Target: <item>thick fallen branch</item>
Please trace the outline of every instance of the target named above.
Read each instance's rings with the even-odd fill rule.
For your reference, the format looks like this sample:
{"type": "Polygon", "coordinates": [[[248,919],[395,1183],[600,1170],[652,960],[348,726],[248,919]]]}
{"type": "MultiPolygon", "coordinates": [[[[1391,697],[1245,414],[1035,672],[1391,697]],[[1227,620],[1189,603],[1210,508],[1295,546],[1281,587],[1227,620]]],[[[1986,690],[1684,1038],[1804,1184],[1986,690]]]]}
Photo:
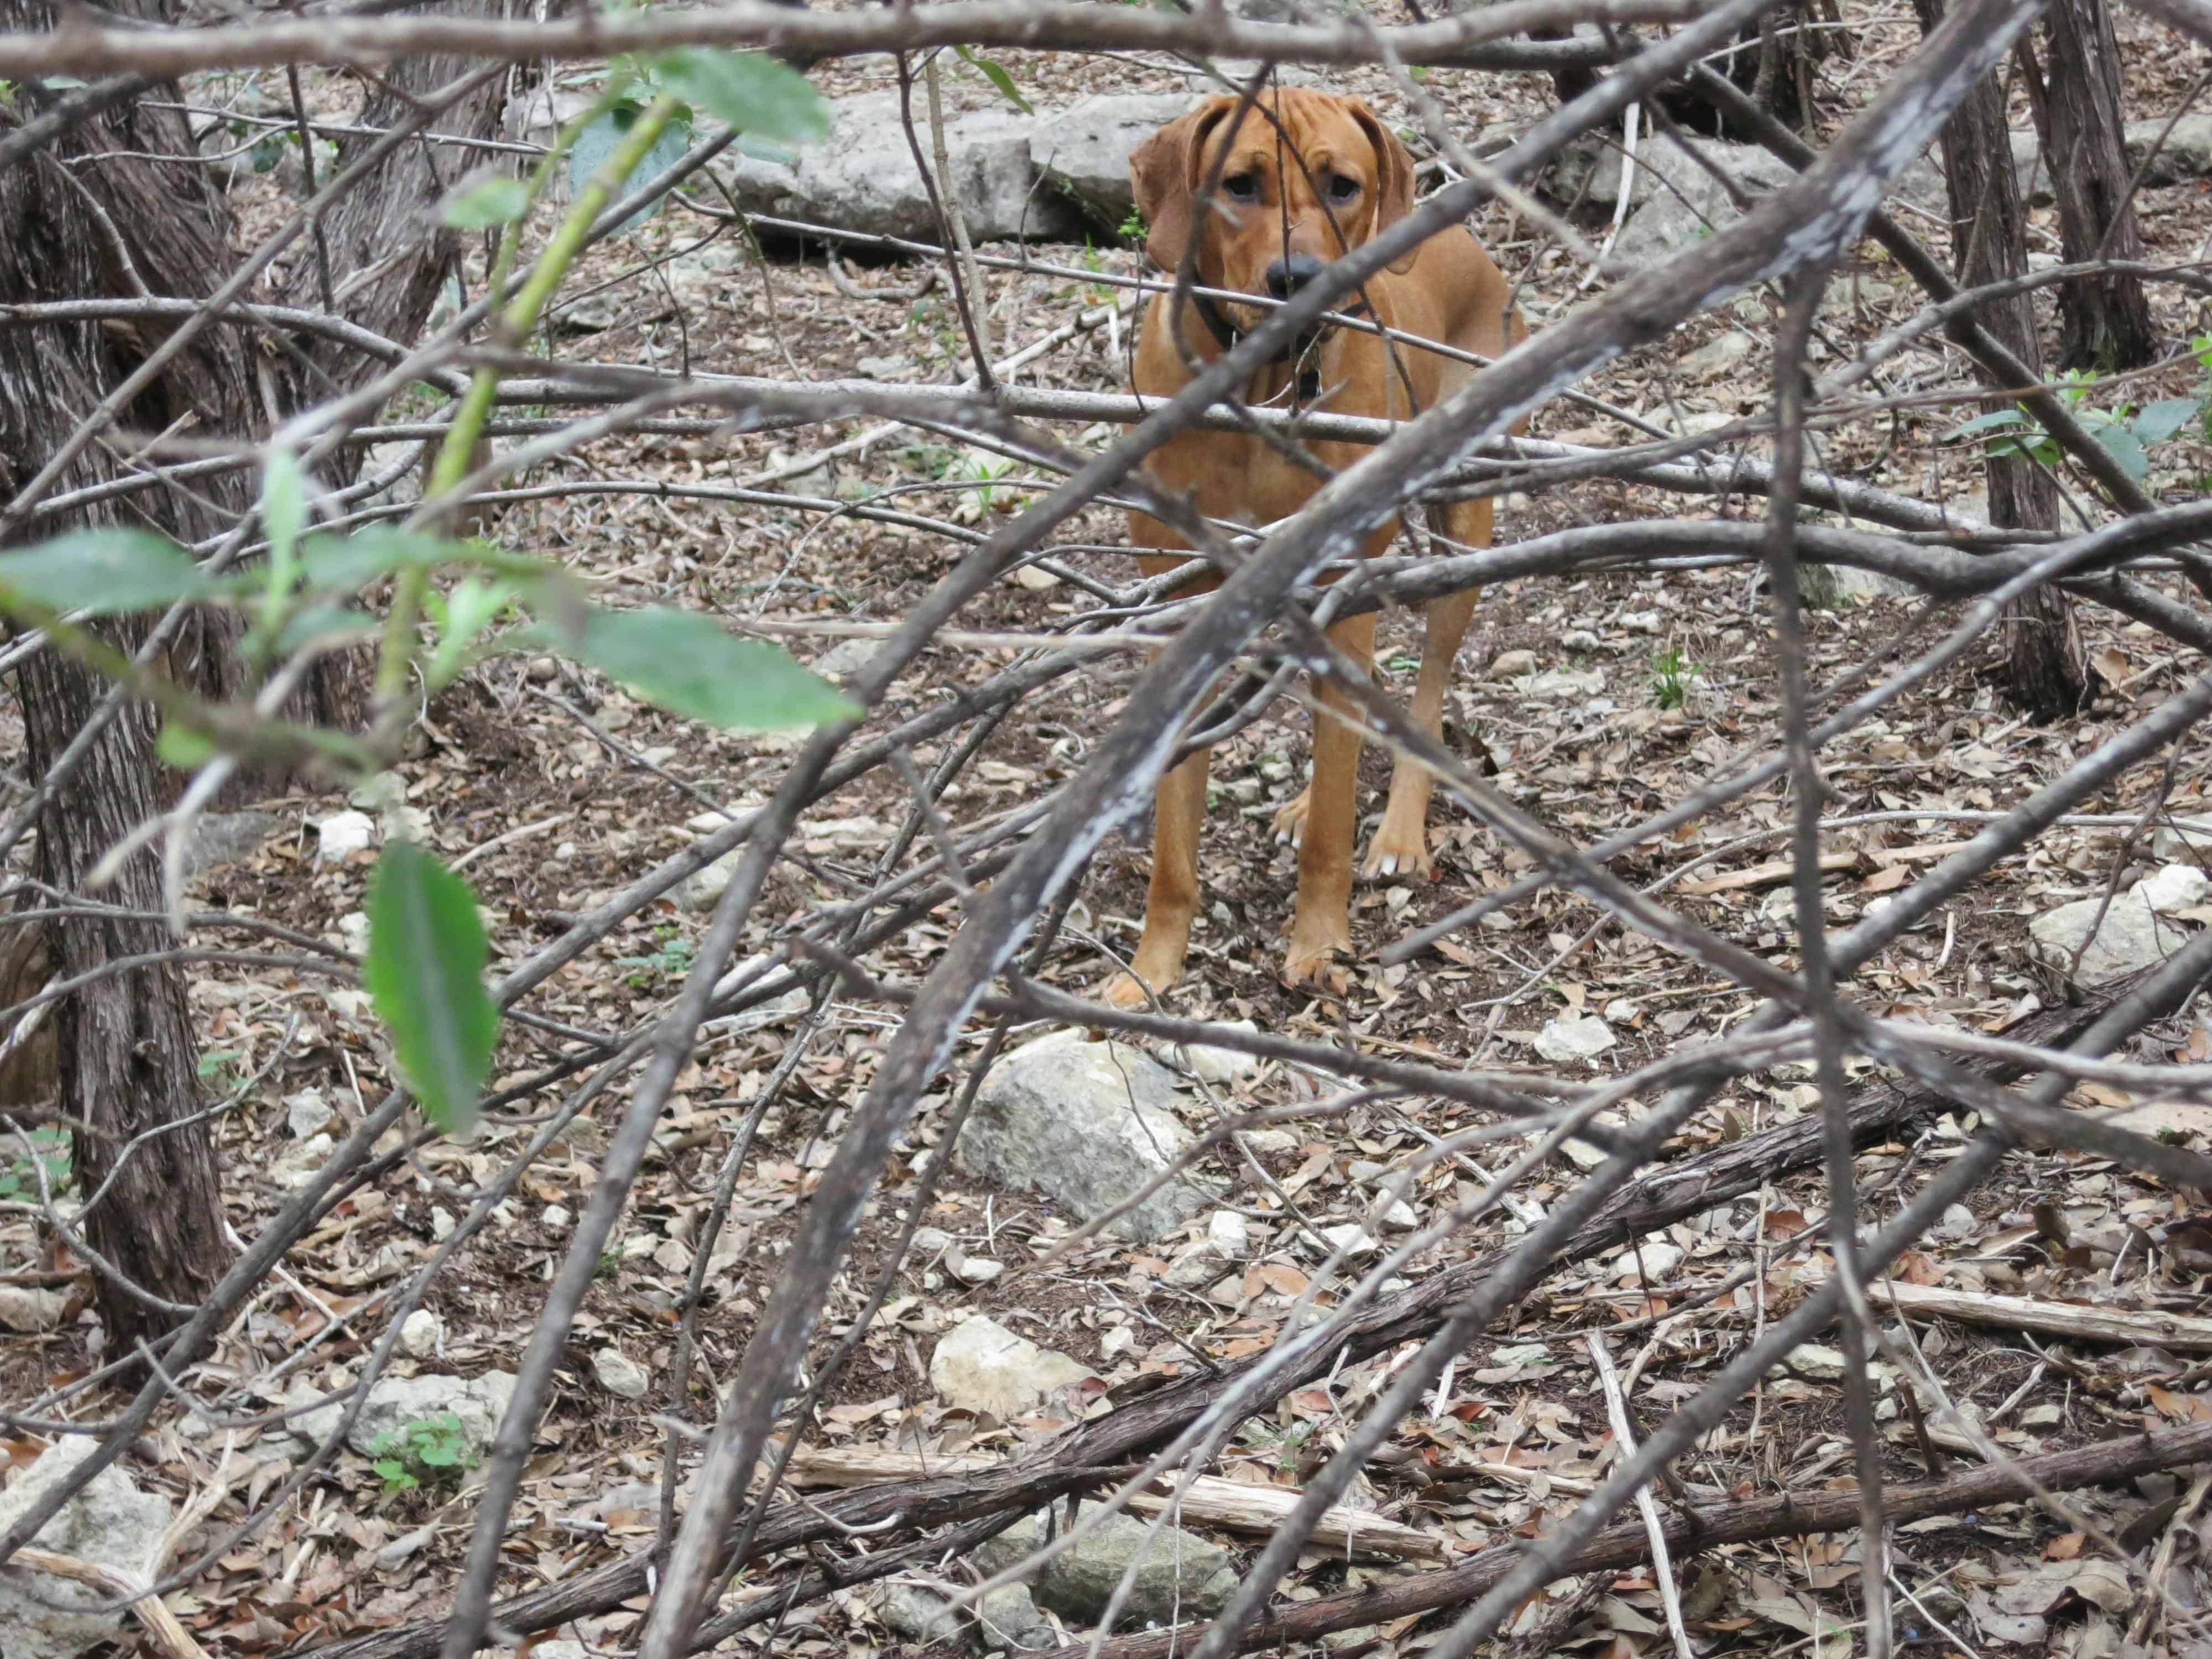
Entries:
{"type": "Polygon", "coordinates": [[[1908,1316],[1946,1319],[2016,1331],[2032,1331],[2081,1341],[2161,1347],[2188,1352],[2212,1352],[2212,1318],[2148,1310],[2131,1310],[2042,1299],[2005,1296],[1886,1280],[1869,1289],[1878,1314],[1891,1304],[1908,1316]]]}
{"type": "MultiPolygon", "coordinates": [[[[2033,1490],[2064,1491],[2183,1468],[2212,1455],[2212,1424],[2144,1433],[1975,1470],[1946,1480],[1884,1488],[1884,1510],[1892,1524],[1965,1511],[2029,1496],[2033,1490]]],[[[1492,1547],[1456,1566],[1297,1605],[1238,1632],[1234,1645],[1238,1651],[1316,1640],[1331,1632],[1459,1605],[1498,1583],[1521,1559],[1524,1547],[1518,1542],[1492,1547]]],[[[1679,1555],[1717,1546],[1850,1529],[1859,1525],[1861,1499],[1856,1490],[1801,1493],[1677,1510],[1664,1518],[1666,1542],[1679,1555]]],[[[1205,1626],[1188,1625],[1108,1641],[1095,1650],[1086,1642],[1061,1648],[1043,1659],[1163,1659],[1193,1648],[1205,1626]]],[[[1562,1576],[1647,1564],[1651,1547],[1641,1519],[1607,1528],[1564,1564],[1562,1576]]]]}
{"type": "MultiPolygon", "coordinates": [[[[1152,1515],[1173,1508],[1179,1522],[1261,1537],[1271,1535],[1298,1502],[1297,1489],[1257,1486],[1214,1476],[1198,1476],[1185,1483],[1164,1479],[1154,1490],[1135,1494],[1129,1506],[1139,1514],[1152,1515]]],[[[920,1474],[926,1468],[947,1474],[994,1468],[999,1461],[983,1453],[943,1457],[880,1448],[799,1449],[784,1471],[793,1485],[848,1487],[920,1474]]],[[[1316,1550],[1344,1552],[1356,1558],[1443,1558],[1446,1549],[1437,1535],[1371,1512],[1338,1506],[1325,1511],[1313,1535],[1316,1550]]]]}

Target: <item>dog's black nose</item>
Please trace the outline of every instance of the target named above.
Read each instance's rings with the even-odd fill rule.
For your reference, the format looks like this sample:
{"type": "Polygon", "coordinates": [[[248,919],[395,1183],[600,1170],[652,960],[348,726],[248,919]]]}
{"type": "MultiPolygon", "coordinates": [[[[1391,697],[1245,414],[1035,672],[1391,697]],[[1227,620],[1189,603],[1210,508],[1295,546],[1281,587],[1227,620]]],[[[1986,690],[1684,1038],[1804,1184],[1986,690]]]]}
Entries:
{"type": "Polygon", "coordinates": [[[1264,275],[1270,296],[1278,300],[1286,300],[1320,275],[1324,267],[1322,261],[1309,253],[1294,253],[1270,264],[1264,275]]]}

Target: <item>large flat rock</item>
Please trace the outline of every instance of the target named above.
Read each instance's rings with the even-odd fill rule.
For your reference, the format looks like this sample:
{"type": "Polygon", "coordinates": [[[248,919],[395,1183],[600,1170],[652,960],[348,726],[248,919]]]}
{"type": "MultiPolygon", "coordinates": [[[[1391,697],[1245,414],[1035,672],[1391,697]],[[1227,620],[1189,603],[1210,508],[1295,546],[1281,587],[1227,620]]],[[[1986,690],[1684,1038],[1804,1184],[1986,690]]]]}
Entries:
{"type": "MultiPolygon", "coordinates": [[[[1130,153],[1150,134],[1190,107],[1190,96],[1176,94],[1100,95],[1062,109],[1027,114],[1009,106],[970,112],[946,123],[951,183],[972,238],[979,241],[1111,237],[1134,205],[1127,172],[1130,153]]],[[[732,151],[714,166],[738,204],[749,211],[855,232],[937,242],[940,229],[907,135],[896,93],[869,93],[831,102],[831,136],[777,161],[732,151]]],[[[915,137],[934,167],[933,143],[917,104],[915,137]]]]}
{"type": "MultiPolygon", "coordinates": [[[[1085,1042],[1079,1031],[1064,1031],[1030,1042],[1002,1060],[982,1085],[958,1144],[957,1160],[972,1172],[1053,1200],[1079,1221],[1089,1221],[1111,1210],[1155,1179],[1195,1139],[1177,1115],[1178,1090],[1175,1075],[1151,1054],[1121,1044],[1085,1042]]],[[[1218,1200],[1208,1186],[1187,1172],[1165,1184],[1114,1224],[1114,1230],[1134,1240],[1157,1239],[1218,1200]]]]}

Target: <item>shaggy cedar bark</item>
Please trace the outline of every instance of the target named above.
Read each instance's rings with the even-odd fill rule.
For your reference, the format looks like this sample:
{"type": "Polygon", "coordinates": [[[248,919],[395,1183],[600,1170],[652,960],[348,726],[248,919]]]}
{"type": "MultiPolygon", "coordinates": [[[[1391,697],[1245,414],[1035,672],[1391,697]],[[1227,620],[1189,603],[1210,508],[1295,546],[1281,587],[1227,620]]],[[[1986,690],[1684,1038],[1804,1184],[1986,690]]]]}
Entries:
{"type": "MultiPolygon", "coordinates": [[[[226,1265],[216,1165],[207,1126],[183,1124],[199,1107],[195,1039],[180,974],[161,965],[97,979],[53,1011],[54,1079],[64,1109],[82,1124],[73,1154],[80,1189],[91,1191],[123,1165],[106,1198],[83,1218],[88,1242],[132,1284],[161,1301],[190,1306],[226,1265]]],[[[131,101],[85,120],[0,178],[0,303],[134,295],[205,296],[234,264],[229,216],[181,114],[131,101]]],[[[429,209],[471,158],[419,143],[404,145],[325,218],[322,242],[344,314],[387,337],[409,341],[419,331],[459,245],[429,209]]],[[[295,358],[220,325],[195,343],[118,422],[125,430],[254,441],[268,419],[358,382],[376,366],[314,340],[298,342],[295,358]]],[[[0,492],[13,495],[65,441],[79,419],[143,360],[160,337],[150,323],[0,327],[0,492]]],[[[155,757],[155,720],[136,705],[117,717],[40,818],[37,860],[41,878],[70,893],[126,831],[159,811],[175,779],[155,757]]],[[[189,544],[228,530],[250,505],[256,481],[243,471],[37,526],[26,540],[106,522],[149,525],[189,544]]],[[[31,777],[40,778],[94,715],[106,687],[76,664],[48,652],[18,671],[31,777]]],[[[172,944],[161,923],[102,919],[54,926],[46,944],[54,972],[73,977],[172,944]]],[[[226,617],[210,616],[170,653],[171,670],[218,696],[240,689],[226,617]]],[[[98,1296],[112,1353],[171,1328],[178,1316],[102,1275],[98,1296]]],[[[465,66],[436,58],[394,65],[356,124],[396,122],[416,95],[451,82],[465,66]]],[[[134,857],[100,900],[157,914],[163,904],[157,859],[134,857]]],[[[489,137],[500,118],[501,81],[496,77],[439,114],[442,130],[489,137]]],[[[308,716],[343,725],[358,708],[357,678],[340,668],[313,686],[308,716]]],[[[325,272],[306,243],[287,277],[287,300],[315,307],[325,272]]],[[[125,470],[112,449],[91,445],[57,487],[78,488],[125,470]]],[[[0,0],[0,28],[53,27],[59,14],[35,0],[0,0]]],[[[144,639],[143,623],[109,629],[125,650],[144,639]]],[[[30,85],[17,94],[34,111],[57,94],[30,85]]],[[[143,0],[137,15],[172,22],[162,0],[143,0]]],[[[341,167],[372,139],[352,136],[340,150],[341,167]]],[[[150,99],[179,102],[177,88],[161,87],[150,99]]]]}
{"type": "MultiPolygon", "coordinates": [[[[319,312],[325,279],[337,297],[337,313],[385,337],[408,343],[416,341],[453,270],[462,241],[437,216],[436,204],[461,176],[490,156],[459,145],[405,143],[323,215],[321,242],[300,242],[282,281],[284,304],[319,312]]],[[[367,104],[349,124],[364,130],[340,140],[334,167],[318,171],[319,182],[353,164],[381,132],[400,123],[425,96],[449,85],[473,66],[453,55],[404,58],[372,84],[367,104]]],[[[303,407],[357,386],[382,367],[321,336],[301,336],[293,340],[277,394],[289,408],[303,407]]],[[[373,655],[365,648],[326,656],[304,686],[299,718],[343,729],[357,729],[366,718],[373,655]]],[[[523,70],[491,78],[438,112],[431,125],[439,132],[483,139],[497,134],[507,94],[523,70]]],[[[352,483],[362,469],[365,451],[350,447],[335,452],[319,467],[321,482],[334,488],[352,483]]],[[[478,0],[452,9],[495,16],[510,15],[504,0],[478,0]]],[[[464,534],[487,533],[491,514],[468,517],[458,526],[464,534]]],[[[479,444],[472,465],[489,459],[489,445],[479,444]]]]}
{"type": "MultiPolygon", "coordinates": [[[[2031,72],[2046,162],[2059,216],[2063,258],[2069,264],[2142,258],[2142,242],[2128,189],[2132,173],[2124,154],[2121,76],[2118,44],[2104,0],[2051,0],[2046,15],[2048,56],[2045,75],[2039,86],[2031,72]]],[[[2156,341],[2144,286],[2135,276],[2110,273],[2069,281],[2059,289],[2059,368],[2108,372],[2146,365],[2156,356],[2156,341]]]]}
{"type": "MultiPolygon", "coordinates": [[[[1955,273],[1961,288],[1971,288],[2021,274],[2027,270],[2024,209],[2013,167],[2002,82],[1992,76],[1966,97],[1942,131],[1941,145],[1948,189],[1955,273]]],[[[2045,586],[2008,605],[1999,635],[2004,650],[1997,675],[2014,704],[2042,720],[2076,713],[2087,697],[2083,653],[2069,600],[2058,590],[2045,586]]],[[[2055,530],[2059,526],[2059,495],[2050,472],[2024,456],[1992,456],[1985,462],[1990,522],[2002,527],[2055,530]]],[[[1978,303],[1972,316],[1988,333],[2038,374],[2043,360],[2032,299],[2023,295],[1978,303]]],[[[1944,0],[1915,0],[1923,32],[1932,31],[1945,12],[1944,0]]]]}
{"type": "MultiPolygon", "coordinates": [[[[100,977],[60,1003],[52,1015],[61,1108],[77,1121],[72,1158],[79,1192],[116,1180],[82,1221],[88,1241],[131,1285],[98,1274],[97,1297],[110,1354],[125,1353],[179,1321],[133,1291],[187,1307],[203,1297],[227,1263],[216,1160],[207,1124],[185,1122],[200,1107],[195,1038],[180,970],[164,963],[100,977]]],[[[155,159],[194,154],[182,116],[133,100],[87,120],[0,176],[0,302],[36,302],[86,296],[206,294],[229,264],[227,212],[200,168],[155,159]]],[[[0,327],[0,489],[12,497],[156,342],[151,324],[82,324],[0,327]]],[[[157,811],[173,777],[154,757],[156,720],[143,704],[114,718],[39,817],[35,866],[42,880],[78,894],[94,865],[131,829],[157,811]]],[[[237,337],[214,331],[193,346],[119,421],[133,433],[177,428],[215,439],[248,430],[253,405],[237,337]]],[[[106,684],[56,651],[29,657],[16,671],[31,779],[37,781],[95,714],[106,684]]],[[[188,542],[223,530],[249,500],[249,476],[204,478],[193,491],[152,491],[18,534],[30,540],[99,523],[148,523],[188,542]]],[[[51,927],[47,942],[55,971],[67,976],[98,972],[118,958],[158,952],[173,942],[158,921],[80,916],[51,927]]],[[[159,861],[149,852],[131,859],[97,899],[132,910],[161,909],[159,861]]],[[[116,447],[94,443],[58,483],[66,490],[125,471],[116,447]]],[[[0,28],[54,27],[60,14],[32,0],[0,0],[0,28]]],[[[134,621],[105,630],[125,650],[143,641],[146,624],[134,621]]],[[[15,94],[35,111],[54,94],[27,85],[15,94]]]]}

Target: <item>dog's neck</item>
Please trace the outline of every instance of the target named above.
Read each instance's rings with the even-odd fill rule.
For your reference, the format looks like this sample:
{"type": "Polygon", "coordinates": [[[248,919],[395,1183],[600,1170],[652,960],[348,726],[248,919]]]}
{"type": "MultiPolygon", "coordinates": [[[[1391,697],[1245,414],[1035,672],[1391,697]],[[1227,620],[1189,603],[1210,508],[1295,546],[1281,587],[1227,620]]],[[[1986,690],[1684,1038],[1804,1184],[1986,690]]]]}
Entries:
{"type": "MultiPolygon", "coordinates": [[[[1321,394],[1321,370],[1316,357],[1318,341],[1293,337],[1255,367],[1254,391],[1262,380],[1271,379],[1268,370],[1296,362],[1298,366],[1291,380],[1297,402],[1310,402],[1321,394]]],[[[1190,305],[1223,355],[1234,350],[1249,332],[1234,325],[1212,298],[1200,293],[1188,295],[1190,305]]],[[[1353,314],[1366,310],[1363,302],[1353,314]]]]}

